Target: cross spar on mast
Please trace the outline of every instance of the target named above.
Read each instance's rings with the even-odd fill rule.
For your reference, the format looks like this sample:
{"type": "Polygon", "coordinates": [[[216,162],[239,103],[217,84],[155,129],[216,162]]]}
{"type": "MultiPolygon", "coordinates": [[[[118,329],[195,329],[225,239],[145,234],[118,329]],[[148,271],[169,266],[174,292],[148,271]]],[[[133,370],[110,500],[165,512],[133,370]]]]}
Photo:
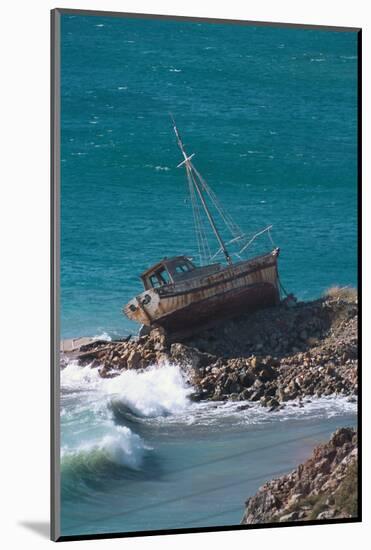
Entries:
{"type": "Polygon", "coordinates": [[[230,256],[222,238],[219,233],[217,228],[213,217],[209,209],[204,197],[203,192],[193,172],[192,167],[191,159],[194,155],[187,156],[174,119],[171,114],[175,134],[177,139],[178,145],[183,155],[184,159],[178,166],[179,167],[185,164],[191,178],[191,180],[194,185],[196,189],[210,224],[228,264],[230,265],[232,264],[232,260],[230,256]]]}

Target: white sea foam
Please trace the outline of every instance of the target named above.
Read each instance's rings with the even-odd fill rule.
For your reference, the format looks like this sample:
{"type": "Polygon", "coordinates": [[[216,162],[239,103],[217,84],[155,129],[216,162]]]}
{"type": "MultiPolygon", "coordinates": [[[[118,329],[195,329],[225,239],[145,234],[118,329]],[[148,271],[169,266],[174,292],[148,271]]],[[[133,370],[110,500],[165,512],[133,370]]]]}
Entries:
{"type": "Polygon", "coordinates": [[[102,340],[111,341],[112,339],[110,335],[107,332],[103,331],[103,332],[99,334],[94,336],[93,339],[94,340],[102,340]]]}
{"type": "Polygon", "coordinates": [[[115,378],[107,379],[100,377],[98,369],[80,365],[75,361],[71,361],[61,372],[61,386],[63,398],[61,410],[62,430],[66,443],[62,449],[62,467],[64,471],[82,478],[92,471],[102,474],[114,464],[140,470],[144,454],[151,448],[144,444],[142,438],[126,425],[116,425],[118,415],[126,424],[127,414],[141,418],[145,421],[152,421],[159,417],[176,416],[183,413],[187,417],[186,412],[190,405],[189,395],[192,389],[187,383],[179,366],[168,365],[151,367],[142,372],[131,370],[125,371],[115,378]]]}
{"type": "Polygon", "coordinates": [[[110,432],[100,438],[92,441],[85,442],[74,448],[66,446],[61,449],[62,467],[66,467],[89,466],[98,469],[100,464],[109,461],[121,466],[125,466],[134,469],[140,469],[146,448],[140,436],[132,432],[129,427],[121,426],[112,426],[110,432]]]}
{"type": "Polygon", "coordinates": [[[126,370],[113,379],[101,378],[97,368],[79,366],[76,361],[71,361],[61,372],[62,401],[61,416],[64,445],[62,449],[62,472],[74,492],[76,485],[75,480],[105,479],[116,466],[136,471],[142,470],[144,457],[152,450],[136,432],[142,429],[161,429],[167,426],[183,430],[192,429],[211,431],[240,429],[249,426],[300,421],[314,421],[348,414],[353,416],[357,410],[357,403],[345,397],[328,397],[304,399],[301,403],[294,401],[286,403],[284,408],[272,412],[258,403],[244,402],[191,402],[190,397],[192,390],[179,366],[174,365],[152,366],[144,371],[126,370]]]}
{"type": "Polygon", "coordinates": [[[78,365],[77,361],[70,361],[65,368],[61,370],[60,379],[62,390],[75,391],[80,391],[98,389],[100,380],[99,372],[95,369],[91,369],[89,365],[84,367],[78,365]]]}
{"type": "Polygon", "coordinates": [[[120,402],[129,407],[129,409],[139,416],[146,417],[166,416],[170,414],[175,414],[186,410],[189,404],[188,396],[192,392],[192,388],[188,386],[179,367],[171,365],[159,367],[153,367],[141,373],[130,370],[123,373],[118,377],[106,380],[104,386],[106,392],[120,402]]]}
{"type": "Polygon", "coordinates": [[[328,418],[346,413],[355,414],[357,410],[357,403],[343,396],[334,396],[304,399],[300,402],[294,401],[286,403],[284,408],[272,412],[256,403],[246,402],[205,402],[195,403],[190,400],[190,395],[193,391],[180,367],[171,364],[150,367],[143,371],[128,370],[113,378],[101,378],[97,368],[81,367],[75,362],[71,362],[61,372],[61,387],[68,395],[82,392],[86,392],[84,399],[79,399],[79,405],[75,412],[88,408],[94,411],[97,417],[105,418],[111,425],[114,415],[130,413],[148,422],[211,425],[217,425],[227,420],[233,424],[257,424],[275,421],[283,421],[299,418],[328,418]]]}
{"type": "Polygon", "coordinates": [[[94,391],[98,393],[95,403],[105,407],[113,407],[123,405],[138,416],[147,417],[165,416],[185,411],[189,405],[189,398],[192,388],[188,385],[180,368],[173,365],[156,366],[149,368],[142,372],[131,370],[123,371],[120,375],[113,378],[101,378],[97,369],[93,369],[88,366],[82,367],[72,360],[61,372],[61,382],[62,390],[67,390],[71,392],[94,391]]]}
{"type": "Polygon", "coordinates": [[[159,417],[151,421],[158,423],[175,423],[213,427],[217,429],[227,422],[229,426],[246,425],[256,425],[277,422],[285,422],[291,420],[313,420],[323,418],[330,418],[345,414],[357,414],[357,402],[349,401],[347,397],[330,396],[326,397],[303,399],[300,405],[297,401],[287,402],[284,408],[271,411],[258,403],[244,402],[204,402],[191,404],[186,411],[167,418],[159,417]]]}

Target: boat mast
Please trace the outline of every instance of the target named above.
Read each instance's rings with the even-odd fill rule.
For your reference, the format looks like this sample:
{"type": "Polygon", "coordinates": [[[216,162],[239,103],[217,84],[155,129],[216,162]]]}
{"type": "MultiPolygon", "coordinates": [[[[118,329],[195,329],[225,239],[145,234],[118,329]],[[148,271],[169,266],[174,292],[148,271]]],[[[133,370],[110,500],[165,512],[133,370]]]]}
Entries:
{"type": "Polygon", "coordinates": [[[211,213],[205,200],[204,194],[194,173],[192,165],[191,160],[194,154],[187,156],[174,119],[171,114],[175,134],[177,139],[178,145],[183,155],[184,159],[177,167],[179,167],[185,164],[187,170],[187,174],[190,178],[196,189],[210,224],[228,264],[231,265],[232,261],[224,242],[217,228],[213,217],[211,213]]]}

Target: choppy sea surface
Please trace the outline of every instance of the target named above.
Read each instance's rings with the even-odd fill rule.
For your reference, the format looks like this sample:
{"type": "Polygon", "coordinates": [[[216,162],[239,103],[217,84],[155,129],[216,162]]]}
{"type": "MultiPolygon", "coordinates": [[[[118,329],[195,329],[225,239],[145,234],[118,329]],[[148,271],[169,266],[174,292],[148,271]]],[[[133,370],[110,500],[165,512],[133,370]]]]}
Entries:
{"type": "MultiPolygon", "coordinates": [[[[141,289],[139,273],[164,256],[187,254],[198,260],[191,208],[184,171],[175,167],[181,160],[168,114],[172,112],[195,164],[236,222],[250,235],[271,223],[275,244],[281,248],[280,270],[283,286],[303,300],[317,297],[332,285],[356,285],[357,197],[357,52],[355,33],[200,23],[62,15],[61,210],[61,312],[62,338],[89,335],[124,336],[137,330],[121,313],[122,305],[141,289]]],[[[355,424],[357,406],[341,397],[310,400],[301,407],[291,404],[273,415],[256,405],[240,411],[236,403],[193,404],[188,397],[191,390],[175,364],[141,373],[127,372],[112,380],[100,380],[95,369],[77,367],[72,361],[61,373],[62,479],[62,535],[239,524],[245,500],[266,480],[291,470],[337,427],[355,424]]]]}
{"type": "Polygon", "coordinates": [[[137,328],[122,315],[121,306],[142,289],[138,274],[163,257],[186,253],[198,259],[191,207],[184,170],[175,168],[181,160],[168,112],[174,115],[188,152],[195,153],[194,163],[232,217],[249,235],[272,223],[274,243],[281,248],[280,271],[283,285],[302,299],[316,297],[331,285],[356,285],[357,134],[356,121],[357,93],[357,50],[355,33],[271,28],[219,24],[74,16],[62,16],[62,129],[61,274],[62,336],[95,335],[103,331],[114,336],[130,333],[137,328]]]}

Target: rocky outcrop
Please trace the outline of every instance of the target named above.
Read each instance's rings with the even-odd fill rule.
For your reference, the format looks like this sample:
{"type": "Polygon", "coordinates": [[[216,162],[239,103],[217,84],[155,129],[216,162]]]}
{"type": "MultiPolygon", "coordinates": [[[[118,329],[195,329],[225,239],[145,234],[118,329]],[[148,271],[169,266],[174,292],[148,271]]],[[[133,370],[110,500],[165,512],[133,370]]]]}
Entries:
{"type": "Polygon", "coordinates": [[[248,524],[327,519],[357,517],[357,433],[351,428],[341,428],[334,433],[328,443],[320,445],[315,448],[310,458],[289,474],[265,483],[256,494],[247,500],[244,514],[241,523],[248,524]]]}
{"type": "MultiPolygon", "coordinates": [[[[227,358],[263,354],[282,358],[289,357],[315,349],[323,352],[326,358],[331,352],[336,352],[337,359],[345,360],[357,356],[357,339],[356,335],[358,307],[356,295],[348,294],[344,295],[340,294],[335,296],[329,296],[310,302],[300,302],[294,307],[280,306],[261,310],[251,315],[225,322],[189,340],[189,344],[204,352],[227,358]]],[[[183,343],[188,344],[188,340],[183,343]]]]}
{"type": "Polygon", "coordinates": [[[165,337],[160,330],[153,330],[150,335],[141,337],[137,339],[125,339],[121,341],[94,341],[80,348],[79,353],[74,356],[80,364],[84,365],[89,364],[93,368],[98,368],[99,372],[102,377],[112,377],[118,375],[122,370],[131,369],[139,370],[169,360],[168,345],[165,337]]]}
{"type": "Polygon", "coordinates": [[[250,400],[268,407],[273,411],[283,406],[286,401],[296,399],[299,403],[304,396],[350,395],[357,394],[357,324],[358,312],[356,296],[351,293],[345,296],[341,293],[311,302],[298,304],[294,307],[280,306],[259,311],[248,316],[222,323],[183,342],[173,342],[159,329],[152,330],[150,334],[136,339],[111,342],[97,341],[81,347],[77,356],[80,363],[98,368],[102,377],[116,376],[124,369],[143,369],[151,365],[167,363],[180,365],[187,374],[189,380],[195,389],[193,400],[250,400]]]}

